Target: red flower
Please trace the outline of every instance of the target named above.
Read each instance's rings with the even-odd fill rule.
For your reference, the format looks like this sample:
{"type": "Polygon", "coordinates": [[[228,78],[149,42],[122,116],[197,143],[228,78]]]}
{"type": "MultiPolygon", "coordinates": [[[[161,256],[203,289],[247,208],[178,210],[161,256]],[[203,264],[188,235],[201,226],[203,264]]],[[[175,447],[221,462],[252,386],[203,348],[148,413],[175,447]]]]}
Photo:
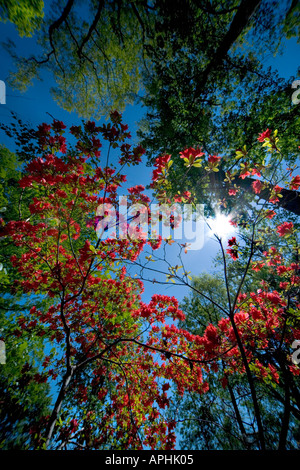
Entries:
{"type": "Polygon", "coordinates": [[[194,165],[196,166],[200,166],[201,164],[201,159],[200,157],[205,154],[198,149],[200,148],[195,149],[191,147],[190,147],[179,153],[180,157],[180,158],[184,159],[185,163],[186,166],[190,167],[194,165]]]}
{"type": "Polygon", "coordinates": [[[224,389],[226,388],[228,384],[228,380],[226,376],[224,376],[221,380],[221,384],[223,389],[224,389]]]}
{"type": "Polygon", "coordinates": [[[96,133],[98,133],[100,131],[100,127],[98,127],[96,126],[94,121],[87,121],[84,125],[84,127],[85,131],[91,134],[96,133]]]}
{"type": "Polygon", "coordinates": [[[277,214],[272,210],[268,210],[266,214],[266,217],[270,219],[271,219],[277,214]]]}
{"type": "Polygon", "coordinates": [[[276,196],[281,193],[282,188],[277,185],[272,188],[271,197],[270,196],[269,201],[275,204],[277,202],[279,202],[279,198],[276,196]]]}
{"type": "Polygon", "coordinates": [[[300,175],[296,175],[298,176],[293,177],[290,184],[290,189],[294,190],[298,190],[298,189],[300,185],[300,175]]]}
{"type": "Polygon", "coordinates": [[[231,188],[230,190],[229,188],[228,194],[231,196],[236,195],[238,191],[238,189],[231,188]]]}
{"type": "Polygon", "coordinates": [[[182,197],[188,200],[191,198],[191,192],[189,191],[185,191],[182,193],[182,197]]]}
{"type": "Polygon", "coordinates": [[[54,120],[52,125],[52,129],[56,132],[61,132],[64,128],[65,130],[66,126],[62,121],[54,120]]]}
{"type": "Polygon", "coordinates": [[[201,149],[195,149],[191,147],[188,148],[184,150],[185,151],[179,153],[180,157],[181,158],[185,158],[189,159],[190,156],[192,156],[194,160],[195,159],[200,157],[205,154],[199,150],[201,149]]]}
{"type": "Polygon", "coordinates": [[[257,272],[261,270],[264,265],[264,262],[257,262],[252,265],[252,270],[256,271],[257,272]]]}
{"type": "Polygon", "coordinates": [[[250,171],[246,170],[244,170],[240,175],[239,177],[243,179],[244,179],[248,176],[250,176],[250,171]]]}
{"type": "Polygon", "coordinates": [[[76,419],[72,419],[70,422],[70,429],[71,433],[75,432],[77,430],[78,426],[78,421],[76,419]]]}
{"type": "Polygon", "coordinates": [[[167,162],[171,159],[171,155],[165,154],[166,155],[162,155],[156,158],[154,165],[155,167],[159,168],[164,167],[167,162]]]}
{"type": "Polygon", "coordinates": [[[79,136],[81,133],[81,127],[79,126],[71,126],[70,129],[70,133],[74,135],[76,136],[74,137],[79,137],[79,136]]]}
{"type": "Polygon", "coordinates": [[[116,110],[110,113],[110,117],[113,123],[120,123],[122,118],[122,114],[121,114],[116,110]]]}
{"type": "Polygon", "coordinates": [[[252,168],[252,175],[256,175],[260,177],[261,175],[260,171],[254,168],[253,170],[252,168]]]}
{"type": "Polygon", "coordinates": [[[293,229],[293,223],[291,222],[284,222],[284,223],[280,225],[277,227],[277,231],[280,236],[284,236],[284,235],[292,233],[293,229]]]}
{"type": "Polygon", "coordinates": [[[228,239],[228,246],[233,247],[228,249],[227,248],[227,253],[230,255],[233,260],[236,260],[238,257],[238,245],[236,239],[236,237],[232,237],[229,241],[228,239]]]}
{"type": "Polygon", "coordinates": [[[237,245],[236,238],[237,237],[233,237],[229,240],[228,241],[228,246],[230,246],[237,245]]]}
{"type": "Polygon", "coordinates": [[[136,186],[129,188],[128,191],[130,194],[134,194],[137,195],[141,192],[144,191],[145,187],[142,185],[136,185],[136,186]]]}
{"type": "Polygon", "coordinates": [[[263,183],[259,180],[255,180],[252,184],[253,189],[256,194],[259,194],[261,192],[263,185],[263,183]]]}
{"type": "Polygon", "coordinates": [[[237,227],[238,224],[236,223],[238,222],[232,219],[230,219],[229,222],[229,224],[235,227],[237,227]]]}
{"type": "Polygon", "coordinates": [[[258,139],[256,139],[260,142],[264,142],[265,139],[270,137],[271,135],[271,131],[272,130],[268,129],[267,130],[260,134],[259,135],[258,139]]]}
{"type": "Polygon", "coordinates": [[[230,255],[233,260],[236,260],[238,257],[238,251],[235,249],[227,249],[227,253],[230,255]]]}
{"type": "Polygon", "coordinates": [[[156,158],[154,165],[157,169],[153,170],[152,179],[153,183],[154,182],[158,179],[166,165],[170,160],[171,159],[171,155],[165,154],[166,155],[162,155],[156,158]]]}
{"type": "Polygon", "coordinates": [[[204,335],[205,339],[210,343],[212,343],[212,345],[217,346],[219,343],[219,337],[217,328],[212,324],[208,324],[204,335]]]}
{"type": "Polygon", "coordinates": [[[49,134],[51,129],[51,126],[49,124],[43,123],[42,124],[38,126],[38,133],[41,134],[49,134]]]}
{"type": "Polygon", "coordinates": [[[222,158],[215,155],[213,156],[210,155],[208,159],[208,162],[212,164],[214,164],[218,162],[218,161],[222,158]]]}

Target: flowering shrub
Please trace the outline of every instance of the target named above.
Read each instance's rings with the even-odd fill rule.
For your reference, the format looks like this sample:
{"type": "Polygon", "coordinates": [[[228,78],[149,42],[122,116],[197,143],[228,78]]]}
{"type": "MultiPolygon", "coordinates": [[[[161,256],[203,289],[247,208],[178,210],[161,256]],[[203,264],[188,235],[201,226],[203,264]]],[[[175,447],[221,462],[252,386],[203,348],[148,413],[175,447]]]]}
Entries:
{"type": "MultiPolygon", "coordinates": [[[[259,259],[255,259],[257,245],[252,231],[245,274],[251,269],[257,272],[263,269],[279,277],[278,289],[272,289],[264,280],[258,292],[242,292],[243,283],[216,325],[208,323],[202,335],[194,335],[179,326],[185,317],[174,297],[155,294],[148,304],[142,301],[143,283],[128,273],[126,265],[135,262],[147,243],[156,251],[163,240],[148,241],[144,238],[106,238],[96,229],[105,216],[97,212],[99,205],[108,204],[117,211],[117,193],[127,179],[122,170],[124,165],[138,165],[145,150],[139,146],[132,148],[128,141],[131,135],[118,112],[111,114],[111,123],[98,127],[93,121],[69,129],[76,142],[72,149],[65,136],[66,126],[59,121],[39,126],[36,135],[39,152],[27,165],[19,184],[22,189],[32,195],[29,219],[9,221],[2,229],[2,236],[8,237],[21,251],[21,256],[12,255],[11,265],[20,272],[21,279],[15,281],[13,289],[53,299],[51,306],[44,311],[32,306],[29,312],[20,313],[14,333],[16,337],[27,336],[34,332],[57,346],[57,351],[44,357],[42,373],[35,377],[37,381],[56,381],[59,391],[51,416],[43,417],[39,425],[30,431],[34,448],[67,446],[69,442],[88,442],[90,448],[103,448],[110,442],[123,449],[172,449],[175,444],[175,421],[163,413],[171,401],[167,393],[171,381],[181,395],[186,391],[204,393],[209,391],[208,374],[216,372],[222,363],[225,368],[221,386],[226,387],[232,374],[245,374],[250,384],[259,433],[262,433],[252,375],[261,381],[279,383],[283,374],[277,360],[261,361],[256,353],[267,351],[274,342],[280,348],[300,336],[298,325],[293,320],[300,305],[288,295],[300,282],[298,263],[285,263],[279,251],[274,246],[262,252],[259,259]],[[119,152],[120,171],[116,171],[107,158],[101,159],[102,140],[106,140],[109,148],[119,152]],[[68,407],[67,397],[72,397],[72,407],[68,407]],[[68,418],[63,421],[59,418],[63,411],[68,418]]],[[[175,196],[168,193],[168,175],[172,166],[171,155],[162,155],[155,160],[151,186],[159,201],[192,202],[195,195],[187,191],[175,196]]],[[[199,149],[189,148],[179,154],[187,168],[204,166],[206,173],[218,171],[223,162],[220,156],[205,156],[199,149]]],[[[237,262],[244,249],[235,235],[229,241],[223,263],[237,262]]],[[[128,199],[133,204],[150,202],[141,184],[128,189],[128,199]]],[[[240,177],[256,174],[263,178],[264,165],[254,168],[245,163],[240,168],[240,177]]],[[[287,221],[277,227],[277,233],[281,240],[294,234],[294,224],[287,221]]],[[[259,136],[259,142],[271,142],[272,150],[277,146],[277,138],[268,130],[259,136]]],[[[268,202],[275,204],[282,189],[274,184],[268,202]]],[[[253,194],[259,196],[265,180],[253,182],[253,194]]],[[[261,211],[262,220],[271,219],[276,213],[268,208],[261,211]]],[[[298,370],[290,363],[290,374],[299,374],[298,370]]],[[[291,185],[297,187],[299,177],[292,177],[291,185]]],[[[237,191],[234,187],[228,190],[232,197],[237,191]]],[[[173,268],[172,277],[178,277],[177,269],[173,268]]],[[[246,157],[243,149],[238,158],[246,157]]]]}

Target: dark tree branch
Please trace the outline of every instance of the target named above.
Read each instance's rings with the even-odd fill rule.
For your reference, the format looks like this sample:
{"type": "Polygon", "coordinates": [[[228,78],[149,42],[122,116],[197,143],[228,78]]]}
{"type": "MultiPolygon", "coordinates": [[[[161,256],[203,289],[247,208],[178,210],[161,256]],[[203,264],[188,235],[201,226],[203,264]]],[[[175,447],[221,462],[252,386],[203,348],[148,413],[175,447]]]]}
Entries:
{"type": "Polygon", "coordinates": [[[283,359],[281,366],[283,371],[285,391],[284,402],[284,410],[283,415],[280,435],[279,440],[279,447],[278,445],[279,450],[286,450],[286,446],[287,436],[289,428],[289,424],[291,411],[290,394],[290,387],[289,374],[286,367],[284,360],[283,359]]]}
{"type": "Polygon", "coordinates": [[[228,388],[231,399],[236,417],[239,428],[243,437],[245,438],[246,436],[246,432],[242,419],[240,412],[234,393],[232,386],[230,384],[228,380],[227,384],[227,388],[228,388]]]}
{"type": "Polygon", "coordinates": [[[223,61],[231,47],[241,34],[259,4],[260,4],[261,0],[242,0],[230,26],[221,43],[218,47],[213,57],[207,66],[204,71],[200,72],[196,80],[197,84],[195,89],[194,98],[198,98],[202,91],[206,83],[211,72],[224,62],[223,61]]]}
{"type": "Polygon", "coordinates": [[[92,34],[96,29],[98,23],[100,19],[101,14],[104,4],[104,0],[100,0],[98,4],[98,7],[93,21],[89,29],[87,34],[83,39],[81,43],[77,52],[78,56],[81,57],[82,55],[82,51],[85,45],[89,40],[91,38],[92,34]]]}
{"type": "Polygon", "coordinates": [[[69,14],[74,3],[74,0],[68,0],[67,4],[63,11],[61,16],[54,22],[50,25],[49,30],[48,29],[50,43],[52,47],[53,51],[54,50],[53,39],[53,34],[55,30],[59,28],[64,21],[65,21],[69,14]]]}

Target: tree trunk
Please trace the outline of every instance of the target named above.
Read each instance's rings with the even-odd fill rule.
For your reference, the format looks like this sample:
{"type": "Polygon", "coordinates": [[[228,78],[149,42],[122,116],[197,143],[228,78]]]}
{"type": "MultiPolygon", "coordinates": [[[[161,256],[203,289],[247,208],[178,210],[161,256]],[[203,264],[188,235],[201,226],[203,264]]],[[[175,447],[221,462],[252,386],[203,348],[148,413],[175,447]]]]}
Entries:
{"type": "MultiPolygon", "coordinates": [[[[300,214],[300,195],[299,191],[282,188],[280,193],[283,197],[279,198],[279,201],[274,205],[281,208],[282,208],[299,216],[300,214]]],[[[254,195],[254,191],[252,185],[257,180],[250,177],[246,177],[245,179],[239,178],[234,179],[233,183],[240,188],[254,195]]],[[[224,170],[220,170],[218,173],[213,175],[216,188],[220,185],[224,184],[224,182],[226,175],[224,170]]],[[[259,193],[259,197],[268,202],[271,195],[272,188],[275,186],[270,186],[264,189],[259,193]]]]}
{"type": "Polygon", "coordinates": [[[245,369],[248,382],[251,394],[254,411],[257,426],[258,430],[258,437],[260,448],[263,452],[265,449],[265,442],[263,425],[261,420],[261,416],[253,378],[249,366],[247,358],[242,341],[239,335],[239,333],[234,320],[234,316],[232,313],[230,316],[230,320],[235,336],[245,369]]]}
{"type": "Polygon", "coordinates": [[[59,414],[61,409],[62,404],[70,383],[71,379],[73,375],[73,369],[69,369],[66,373],[63,380],[61,388],[59,393],[54,407],[47,427],[46,440],[46,448],[47,450],[51,441],[55,425],[59,414]]]}

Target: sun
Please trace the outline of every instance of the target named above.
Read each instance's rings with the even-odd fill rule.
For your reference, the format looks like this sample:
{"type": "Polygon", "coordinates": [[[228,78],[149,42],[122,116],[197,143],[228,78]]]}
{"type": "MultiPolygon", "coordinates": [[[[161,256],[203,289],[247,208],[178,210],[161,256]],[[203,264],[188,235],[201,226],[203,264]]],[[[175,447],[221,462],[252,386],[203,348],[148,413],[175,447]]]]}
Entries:
{"type": "Polygon", "coordinates": [[[234,226],[230,223],[231,219],[231,217],[220,213],[217,213],[215,217],[213,218],[208,219],[208,225],[214,235],[221,239],[222,238],[229,235],[230,234],[235,230],[234,226]]]}

